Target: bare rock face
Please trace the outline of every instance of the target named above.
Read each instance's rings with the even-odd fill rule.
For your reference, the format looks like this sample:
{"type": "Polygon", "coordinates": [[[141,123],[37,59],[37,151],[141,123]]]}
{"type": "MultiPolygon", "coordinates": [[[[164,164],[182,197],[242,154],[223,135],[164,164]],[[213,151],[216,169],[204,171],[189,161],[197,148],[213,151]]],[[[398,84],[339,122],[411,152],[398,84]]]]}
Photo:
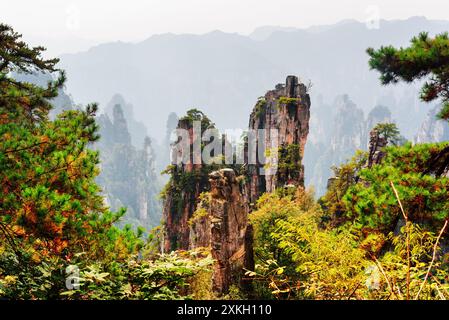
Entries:
{"type": "Polygon", "coordinates": [[[437,115],[441,107],[437,106],[430,111],[425,119],[422,124],[415,138],[415,143],[420,143],[441,142],[449,140],[449,125],[447,121],[438,119],[437,115]]]}
{"type": "MultiPolygon", "coordinates": [[[[208,171],[198,159],[194,159],[194,152],[189,152],[190,160],[172,166],[170,180],[167,185],[163,208],[164,231],[163,251],[167,252],[180,249],[187,250],[189,246],[189,236],[190,230],[188,222],[195,211],[201,193],[209,190],[208,171]]],[[[186,130],[189,134],[190,150],[192,150],[192,145],[197,138],[201,139],[193,129],[193,124],[192,119],[184,117],[179,120],[177,128],[186,130]]],[[[174,159],[182,157],[182,149],[173,148],[172,151],[174,159]]],[[[194,119],[204,122],[209,120],[203,115],[197,115],[201,118],[194,119]]]]}
{"type": "Polygon", "coordinates": [[[210,197],[202,202],[202,206],[191,221],[190,248],[205,247],[210,247],[212,256],[216,261],[213,272],[213,290],[219,294],[226,293],[231,285],[239,283],[244,286],[248,284],[241,280],[245,269],[252,270],[254,266],[252,246],[252,230],[248,220],[249,207],[241,185],[237,179],[233,169],[221,169],[210,174],[210,197]]]}
{"type": "Polygon", "coordinates": [[[114,127],[115,127],[113,132],[115,136],[115,140],[119,143],[128,145],[131,144],[131,137],[129,133],[126,119],[125,119],[123,111],[120,105],[118,105],[118,104],[114,106],[113,111],[113,121],[114,127]]]}
{"type": "Polygon", "coordinates": [[[248,164],[249,183],[248,187],[250,202],[254,203],[263,192],[272,192],[278,187],[288,184],[304,186],[304,169],[302,163],[304,149],[309,131],[310,107],[311,103],[307,88],[304,84],[299,82],[298,77],[294,76],[288,76],[285,85],[279,84],[272,90],[267,92],[264,97],[260,98],[250,115],[249,126],[250,130],[264,129],[264,136],[256,135],[257,148],[268,149],[273,145],[273,140],[277,138],[278,152],[278,168],[274,174],[264,174],[265,165],[262,159],[263,155],[257,154],[258,164],[248,164]],[[270,129],[277,129],[277,137],[273,135],[270,129]]]}
{"type": "Polygon", "coordinates": [[[352,101],[348,95],[341,95],[335,99],[333,103],[328,105],[317,99],[319,113],[311,115],[311,134],[308,139],[305,156],[304,163],[306,170],[306,185],[313,185],[317,196],[324,195],[329,188],[329,183],[334,181],[332,168],[334,166],[340,166],[353,156],[356,150],[369,150],[370,131],[379,123],[388,123],[393,122],[391,113],[388,107],[381,105],[376,105],[365,117],[363,111],[352,101]]]}
{"type": "Polygon", "coordinates": [[[127,224],[152,228],[160,224],[162,209],[159,199],[160,181],[155,169],[156,157],[150,137],[138,137],[143,143],[137,147],[131,143],[133,139],[130,123],[133,123],[132,115],[126,113],[119,103],[110,108],[113,115],[112,122],[110,116],[105,113],[98,116],[99,132],[102,138],[91,147],[100,151],[101,171],[96,181],[101,185],[105,202],[114,211],[122,207],[127,207],[127,212],[123,220],[119,222],[120,227],[127,224]]]}
{"type": "Polygon", "coordinates": [[[368,155],[367,166],[369,168],[376,164],[379,164],[385,156],[386,154],[384,150],[383,152],[384,147],[386,147],[388,143],[387,139],[383,137],[380,136],[376,130],[371,130],[370,135],[368,155]]]}

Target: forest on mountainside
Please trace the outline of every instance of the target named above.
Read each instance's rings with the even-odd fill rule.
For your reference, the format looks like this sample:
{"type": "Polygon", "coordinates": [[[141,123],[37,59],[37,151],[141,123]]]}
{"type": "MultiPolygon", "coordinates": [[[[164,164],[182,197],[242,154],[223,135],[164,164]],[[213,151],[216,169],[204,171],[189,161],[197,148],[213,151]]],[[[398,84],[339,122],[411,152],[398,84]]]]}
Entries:
{"type": "MultiPolygon", "coordinates": [[[[448,229],[449,219],[449,143],[414,143],[404,139],[386,109],[378,106],[368,118],[352,113],[364,121],[359,129],[369,147],[366,151],[350,149],[353,159],[332,168],[333,176],[327,183],[324,195],[317,200],[312,189],[304,187],[304,146],[309,132],[310,106],[309,88],[293,76],[288,76],[286,82],[259,99],[250,117],[250,127],[280,126],[283,142],[276,151],[279,155],[279,169],[275,176],[260,177],[261,165],[226,165],[220,162],[198,166],[169,166],[165,171],[169,178],[162,193],[164,222],[156,228],[158,205],[154,189],[157,184],[151,139],[140,136],[143,141],[133,141],[128,125],[137,121],[125,113],[126,103],[113,103],[108,114],[99,116],[98,104],[64,106],[56,111],[54,105],[58,98],[68,102],[62,94],[66,77],[57,60],[43,58],[44,47],[31,47],[8,25],[0,24],[0,280],[0,298],[11,299],[305,299],[449,299],[448,229]],[[37,84],[26,77],[40,73],[52,76],[37,84]]],[[[438,119],[449,121],[449,36],[445,33],[432,37],[423,32],[412,39],[408,47],[367,48],[370,68],[379,73],[382,84],[425,80],[419,97],[424,101],[439,101],[438,119]]],[[[197,120],[204,129],[218,129],[202,111],[193,109],[176,121],[178,127],[191,129],[197,120]]],[[[341,105],[350,114],[354,107],[346,97],[341,105]]],[[[228,142],[224,137],[218,142],[226,147],[228,142]]],[[[202,142],[201,151],[208,146],[202,142]]]]}

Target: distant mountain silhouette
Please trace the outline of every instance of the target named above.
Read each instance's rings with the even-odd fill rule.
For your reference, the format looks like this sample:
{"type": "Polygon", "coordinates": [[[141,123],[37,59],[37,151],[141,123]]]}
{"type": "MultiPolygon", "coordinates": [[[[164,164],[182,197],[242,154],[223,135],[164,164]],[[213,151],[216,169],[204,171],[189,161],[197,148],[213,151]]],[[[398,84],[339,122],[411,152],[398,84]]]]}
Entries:
{"type": "MultiPolygon", "coordinates": [[[[384,87],[380,85],[377,72],[369,70],[366,48],[371,47],[377,48],[383,45],[406,46],[412,37],[423,31],[428,31],[431,35],[449,30],[449,21],[435,21],[420,17],[413,17],[406,20],[380,21],[380,29],[370,29],[364,23],[346,19],[338,24],[301,29],[278,27],[263,27],[246,36],[215,31],[201,35],[183,34],[179,35],[167,34],[155,35],[137,44],[118,42],[108,43],[92,47],[86,52],[61,55],[61,67],[66,69],[68,77],[67,90],[78,104],[97,101],[103,109],[116,92],[120,92],[133,106],[135,118],[146,125],[149,134],[160,142],[165,136],[166,119],[171,112],[182,114],[188,109],[194,107],[201,109],[216,122],[218,129],[247,128],[248,116],[258,97],[276,82],[283,82],[287,74],[298,74],[303,82],[311,81],[312,116],[320,122],[320,115],[327,112],[318,108],[331,105],[336,97],[345,94],[366,114],[378,104],[388,107],[402,134],[410,140],[414,137],[431,107],[419,101],[418,94],[419,84],[403,84],[384,87]],[[321,102],[317,103],[318,96],[321,102]]],[[[324,142],[329,139],[310,127],[314,143],[324,142]]]]}
{"type": "MultiPolygon", "coordinates": [[[[293,30],[284,28],[273,30],[263,41],[255,41],[250,37],[216,31],[202,35],[180,35],[166,34],[153,36],[137,44],[118,42],[103,44],[92,48],[85,52],[61,55],[61,65],[68,73],[67,89],[81,104],[96,100],[104,107],[116,92],[121,92],[134,106],[136,117],[147,125],[150,134],[160,139],[164,133],[165,120],[170,112],[182,113],[192,106],[200,108],[216,120],[219,127],[245,127],[248,114],[256,98],[276,81],[282,82],[287,74],[299,74],[304,81],[311,80],[313,84],[312,95],[312,111],[314,98],[320,93],[325,101],[332,101],[338,95],[346,93],[362,109],[369,110],[384,96],[393,96],[396,101],[404,94],[403,86],[382,88],[377,80],[378,74],[368,70],[366,48],[384,45],[406,45],[411,37],[422,31],[428,31],[432,34],[449,30],[449,21],[433,21],[420,17],[414,17],[403,21],[381,21],[379,29],[368,29],[364,23],[350,20],[330,26],[293,30]]],[[[422,115],[426,114],[429,109],[423,108],[422,115]]],[[[415,130],[404,134],[412,136],[415,130]]],[[[394,106],[390,106],[395,117],[394,106]]]]}

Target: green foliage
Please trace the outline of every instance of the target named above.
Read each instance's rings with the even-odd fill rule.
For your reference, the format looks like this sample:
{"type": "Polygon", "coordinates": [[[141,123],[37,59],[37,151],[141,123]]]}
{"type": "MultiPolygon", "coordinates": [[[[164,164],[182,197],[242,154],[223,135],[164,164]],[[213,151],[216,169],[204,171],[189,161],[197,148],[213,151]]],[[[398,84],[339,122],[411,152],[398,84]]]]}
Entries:
{"type": "Polygon", "coordinates": [[[300,98],[280,97],[277,102],[277,108],[280,110],[285,107],[288,113],[289,117],[293,117],[295,116],[298,104],[299,103],[301,102],[301,98],[300,98]]]}
{"type": "Polygon", "coordinates": [[[400,142],[401,138],[399,130],[396,125],[397,124],[391,123],[378,123],[372,130],[376,132],[380,138],[385,139],[385,141],[389,144],[397,145],[400,142]]]}
{"type": "Polygon", "coordinates": [[[448,275],[447,254],[439,253],[442,245],[435,235],[448,218],[449,206],[448,177],[429,173],[434,159],[447,149],[447,143],[414,145],[407,143],[402,146],[395,146],[393,142],[399,135],[394,126],[382,125],[376,128],[381,136],[393,145],[384,149],[385,155],[381,163],[367,167],[367,153],[359,152],[347,163],[334,169],[335,176],[330,182],[327,194],[319,200],[320,207],[300,190],[296,192],[290,188],[279,189],[273,194],[265,194],[259,200],[257,210],[250,215],[254,230],[256,269],[246,273],[255,280],[256,296],[267,298],[295,299],[446,299],[449,293],[446,281],[448,275]],[[400,227],[403,214],[397,198],[399,198],[408,220],[406,227],[400,227]],[[393,192],[392,183],[398,191],[398,196],[393,192]]]}
{"type": "Polygon", "coordinates": [[[48,111],[52,108],[49,99],[56,97],[58,93],[58,89],[62,87],[65,80],[65,74],[61,70],[57,80],[49,82],[45,88],[33,85],[29,83],[18,82],[10,77],[11,72],[31,73],[34,72],[53,72],[57,71],[55,66],[59,60],[55,59],[45,60],[41,55],[45,49],[42,47],[29,47],[26,43],[21,40],[21,35],[14,31],[10,26],[0,23],[0,105],[3,109],[1,114],[3,115],[5,111],[12,111],[16,120],[21,119],[32,122],[35,120],[43,120],[47,118],[48,111]]]}
{"type": "MultiPolygon", "coordinates": [[[[262,196],[257,209],[250,217],[255,229],[255,241],[256,267],[254,271],[249,271],[245,274],[254,279],[256,295],[263,298],[294,299],[406,299],[409,291],[409,298],[432,299],[447,299],[449,293],[446,281],[448,275],[447,254],[440,254],[441,247],[434,232],[427,231],[416,223],[409,222],[408,227],[402,227],[398,233],[390,232],[385,234],[373,231],[367,235],[358,228],[362,223],[354,223],[348,222],[338,227],[329,228],[322,224],[322,213],[307,193],[298,191],[295,196],[272,194],[262,196]],[[431,270],[429,279],[424,281],[425,275],[431,270]],[[431,261],[435,247],[436,260],[431,261]]],[[[440,221],[438,228],[442,225],[440,221]]]]}
{"type": "MultiPolygon", "coordinates": [[[[57,59],[46,60],[41,57],[42,48],[29,48],[10,27],[0,24],[0,164],[0,298],[15,299],[216,299],[212,291],[212,258],[207,250],[181,251],[160,255],[161,231],[159,227],[151,232],[146,243],[141,239],[146,231],[140,228],[135,231],[131,226],[117,227],[116,223],[125,213],[125,208],[113,213],[106,207],[95,179],[99,172],[99,155],[88,146],[99,139],[95,116],[97,105],[89,105],[84,109],[65,111],[50,121],[51,101],[65,82],[64,72],[44,88],[10,78],[11,72],[56,72],[57,59]],[[68,280],[80,286],[69,291],[66,285],[68,280]]],[[[447,143],[396,146],[399,140],[399,132],[393,124],[379,124],[374,130],[392,146],[383,149],[386,154],[381,163],[367,167],[367,154],[360,152],[349,162],[337,168],[326,195],[317,204],[311,191],[289,186],[261,196],[249,218],[254,229],[254,248],[256,268],[245,274],[253,280],[256,298],[297,299],[406,299],[412,297],[424,299],[449,299],[447,254],[444,249],[449,207],[449,178],[429,170],[433,164],[449,148],[447,143]]],[[[448,109],[448,38],[445,34],[429,39],[425,33],[413,39],[411,48],[399,49],[384,47],[377,51],[369,49],[371,67],[382,71],[382,82],[412,81],[431,74],[431,80],[423,86],[422,98],[427,101],[442,97],[448,109]]],[[[207,215],[208,197],[208,174],[222,167],[219,163],[189,170],[170,165],[165,172],[172,175],[162,196],[170,195],[172,210],[181,213],[187,200],[201,202],[190,223],[207,215]]],[[[301,171],[300,147],[294,144],[280,147],[278,168],[281,181],[297,180],[301,171]]],[[[192,109],[179,121],[201,121],[202,131],[214,125],[200,110],[192,109]]],[[[241,299],[248,294],[233,286],[226,298],[241,299]]],[[[119,147],[114,155],[126,159],[129,149],[119,147]]],[[[297,101],[282,97],[279,102],[288,106],[297,101]]],[[[265,108],[261,99],[255,109],[265,108]]],[[[238,174],[246,170],[242,167],[236,167],[238,174]]]]}
{"type": "Polygon", "coordinates": [[[300,177],[302,169],[300,147],[298,144],[287,144],[279,147],[278,152],[278,167],[277,172],[280,180],[288,183],[290,180],[297,181],[300,177]]]}
{"type": "Polygon", "coordinates": [[[34,71],[53,71],[56,60],[41,60],[40,55],[41,49],[31,49],[19,40],[19,36],[10,29],[2,26],[2,40],[4,36],[7,43],[0,43],[2,75],[0,82],[0,166],[0,175],[3,185],[0,191],[0,209],[1,237],[8,245],[8,249],[15,253],[19,259],[25,254],[20,251],[33,252],[37,260],[52,256],[68,259],[76,252],[87,250],[92,246],[91,236],[109,227],[123,213],[111,214],[104,206],[95,178],[98,173],[98,154],[86,147],[98,139],[97,128],[94,117],[97,109],[97,105],[90,105],[84,110],[76,110],[66,111],[57,116],[53,122],[49,120],[48,113],[52,107],[48,99],[55,97],[58,89],[63,86],[64,76],[44,88],[27,83],[19,83],[7,76],[6,71],[19,70],[23,72],[34,71]],[[12,51],[8,49],[4,54],[5,47],[15,47],[12,51]]]}
{"type": "MultiPolygon", "coordinates": [[[[431,273],[431,280],[423,284],[423,280],[432,260],[433,248],[438,237],[432,232],[426,231],[419,225],[411,223],[409,226],[410,256],[410,268],[408,267],[407,258],[407,231],[405,226],[401,228],[401,232],[397,235],[390,233],[387,239],[392,245],[392,249],[384,254],[380,259],[375,262],[380,270],[384,272],[384,276],[380,272],[377,276],[380,280],[377,286],[377,289],[372,292],[370,298],[375,299],[405,299],[407,290],[407,274],[409,274],[410,280],[409,290],[410,292],[410,298],[415,298],[423,285],[423,288],[418,298],[421,299],[447,299],[449,295],[447,280],[448,273],[447,254],[442,256],[433,263],[431,273]]],[[[438,245],[436,254],[440,253],[441,247],[438,245]]]]}
{"type": "Polygon", "coordinates": [[[222,300],[245,300],[246,296],[245,295],[238,286],[234,285],[231,285],[229,289],[227,294],[219,298],[222,300]]]}
{"type": "Polygon", "coordinates": [[[346,207],[343,198],[349,188],[356,183],[360,171],[366,163],[367,159],[367,152],[357,151],[355,156],[349,161],[338,167],[333,167],[334,175],[329,181],[327,192],[319,201],[325,211],[323,218],[323,220],[327,222],[331,221],[334,226],[340,224],[346,220],[344,213],[346,212],[346,207]]]}
{"type": "MultiPolygon", "coordinates": [[[[274,234],[274,239],[278,241],[278,247],[290,256],[295,265],[296,276],[299,280],[296,285],[290,283],[288,273],[283,280],[284,287],[296,296],[309,299],[346,299],[359,297],[358,284],[362,281],[367,262],[364,251],[356,247],[357,243],[348,231],[332,231],[320,229],[317,217],[311,215],[303,214],[301,216],[278,222],[278,228],[274,234]]],[[[279,293],[274,290],[274,294],[279,293]]]]}
{"type": "Polygon", "coordinates": [[[213,270],[212,266],[213,260],[208,256],[209,258],[203,262],[203,267],[197,269],[195,274],[189,278],[189,286],[188,291],[193,299],[198,300],[210,300],[218,298],[213,291],[213,270]]]}
{"type": "Polygon", "coordinates": [[[210,192],[204,192],[200,194],[199,198],[199,202],[195,211],[192,216],[188,221],[189,225],[193,225],[195,222],[200,221],[205,217],[209,216],[209,211],[208,211],[210,204],[211,195],[210,192]]]}
{"type": "MultiPolygon", "coordinates": [[[[172,212],[177,213],[175,212],[181,213],[183,210],[185,205],[186,199],[191,199],[198,190],[201,193],[209,190],[209,175],[210,173],[223,167],[221,164],[211,164],[209,165],[204,165],[192,171],[185,171],[180,167],[173,165],[171,165],[163,172],[171,175],[170,179],[164,188],[161,193],[161,198],[166,200],[168,195],[170,195],[172,212]]],[[[197,199],[192,199],[196,201],[197,199]]]]}
{"type": "Polygon", "coordinates": [[[210,119],[201,111],[197,109],[193,108],[194,109],[189,109],[186,113],[186,115],[180,118],[179,121],[182,122],[186,122],[190,124],[191,125],[193,125],[193,121],[200,121],[201,123],[201,130],[203,131],[209,128],[213,128],[215,126],[214,125],[210,119]]]}
{"type": "Polygon", "coordinates": [[[359,174],[359,182],[348,188],[343,198],[347,217],[354,219],[359,223],[361,228],[369,230],[374,229],[386,232],[393,230],[400,215],[399,207],[391,186],[391,182],[395,185],[404,208],[411,220],[423,223],[433,224],[446,219],[449,211],[449,178],[423,174],[427,168],[430,158],[446,147],[447,143],[433,144],[421,144],[413,146],[409,143],[400,147],[390,147],[386,149],[387,154],[382,163],[361,170],[359,174]]]}
{"type": "Polygon", "coordinates": [[[256,116],[259,117],[266,111],[267,103],[265,97],[260,97],[255,107],[256,112],[256,116]]]}
{"type": "Polygon", "coordinates": [[[60,294],[70,299],[83,299],[146,300],[166,300],[195,298],[194,293],[189,287],[196,277],[210,266],[213,260],[206,253],[198,251],[160,255],[154,259],[148,260],[140,260],[136,257],[131,257],[122,263],[114,262],[110,264],[99,263],[87,266],[81,270],[79,278],[80,288],[75,290],[66,291],[60,294]]]}
{"type": "MultiPolygon", "coordinates": [[[[99,139],[98,126],[95,121],[96,105],[90,105],[84,110],[72,110],[61,113],[52,122],[48,115],[52,107],[50,99],[56,97],[65,80],[64,74],[45,88],[17,81],[9,77],[10,71],[35,72],[54,72],[57,60],[43,60],[40,56],[43,48],[30,48],[19,40],[20,36],[7,26],[0,25],[0,137],[0,163],[2,186],[0,193],[0,298],[16,299],[176,299],[194,297],[204,297],[211,259],[209,254],[201,252],[174,253],[169,255],[159,255],[156,248],[160,242],[158,230],[152,232],[146,246],[141,239],[145,231],[140,227],[135,231],[129,225],[119,228],[114,225],[125,213],[124,208],[115,213],[108,210],[95,180],[99,172],[99,153],[88,148],[91,143],[99,139]],[[68,279],[80,282],[80,288],[67,291],[66,283],[68,279]],[[198,289],[190,292],[189,285],[198,282],[198,289]],[[80,275],[68,278],[77,269],[80,275]]],[[[187,178],[180,183],[187,189],[190,183],[187,178]]],[[[203,115],[192,111],[188,116],[194,118],[203,115]]],[[[131,154],[115,152],[115,156],[131,154]]],[[[210,122],[203,117],[209,127],[210,122]]]]}
{"type": "Polygon", "coordinates": [[[376,51],[372,48],[366,49],[370,57],[369,64],[372,69],[377,69],[381,74],[380,79],[383,84],[395,83],[401,80],[409,82],[427,77],[428,79],[424,84],[421,91],[421,100],[428,102],[440,98],[443,100],[443,108],[440,113],[440,117],[444,119],[449,119],[449,39],[447,33],[443,33],[433,38],[429,38],[428,33],[422,32],[419,36],[412,38],[410,47],[397,49],[392,46],[382,47],[376,51]]]}
{"type": "Polygon", "coordinates": [[[278,101],[279,105],[287,105],[299,103],[297,102],[300,101],[300,98],[294,98],[286,97],[282,96],[284,97],[280,97],[278,101]]]}
{"type": "Polygon", "coordinates": [[[265,297],[295,299],[328,299],[349,298],[363,275],[363,270],[367,262],[364,258],[364,252],[357,247],[353,236],[347,232],[325,230],[320,227],[321,211],[315,202],[311,193],[298,189],[295,195],[280,196],[276,194],[262,196],[258,203],[258,209],[249,216],[255,230],[255,241],[256,271],[246,273],[255,279],[257,292],[265,297]]]}

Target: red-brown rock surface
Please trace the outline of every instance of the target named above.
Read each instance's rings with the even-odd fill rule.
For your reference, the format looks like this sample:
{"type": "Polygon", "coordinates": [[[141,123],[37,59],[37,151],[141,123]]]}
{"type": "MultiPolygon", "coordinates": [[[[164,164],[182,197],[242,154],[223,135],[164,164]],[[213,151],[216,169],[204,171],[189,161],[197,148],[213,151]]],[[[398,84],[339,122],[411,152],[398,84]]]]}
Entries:
{"type": "MultiPolygon", "coordinates": [[[[188,249],[189,243],[189,226],[188,222],[194,212],[199,201],[199,197],[202,192],[209,190],[208,172],[197,158],[194,162],[194,155],[192,145],[196,138],[201,139],[198,132],[194,132],[192,119],[184,118],[179,120],[177,128],[186,130],[189,134],[190,150],[189,156],[190,160],[172,166],[171,173],[171,178],[168,183],[163,206],[164,234],[163,248],[165,252],[181,249],[188,249]]],[[[172,148],[173,159],[181,159],[182,153],[182,148],[172,148]]]]}
{"type": "MultiPolygon", "coordinates": [[[[296,152],[296,169],[288,171],[278,167],[277,173],[266,175],[260,174],[264,169],[264,163],[248,165],[249,179],[250,180],[248,185],[250,202],[254,203],[263,192],[273,192],[276,187],[283,186],[287,184],[300,185],[304,185],[304,169],[301,163],[304,153],[304,149],[309,131],[310,108],[311,102],[305,85],[299,82],[298,77],[294,76],[288,76],[286,80],[286,85],[278,84],[275,89],[267,92],[263,98],[258,101],[251,114],[249,122],[249,130],[265,129],[265,137],[256,136],[256,140],[258,145],[262,144],[266,149],[273,145],[273,142],[276,137],[271,134],[270,129],[277,130],[277,143],[279,150],[284,149],[288,149],[288,146],[297,146],[297,148],[290,148],[290,150],[296,152]]],[[[280,154],[278,161],[280,165],[282,160],[280,154]]]]}
{"type": "Polygon", "coordinates": [[[253,270],[252,230],[248,220],[249,207],[240,184],[237,179],[233,169],[223,169],[210,173],[210,180],[211,189],[208,199],[203,201],[199,217],[195,217],[191,223],[191,248],[204,247],[210,247],[212,256],[216,261],[213,272],[213,290],[218,293],[226,293],[231,285],[237,283],[246,284],[242,279],[245,269],[253,270]]]}

